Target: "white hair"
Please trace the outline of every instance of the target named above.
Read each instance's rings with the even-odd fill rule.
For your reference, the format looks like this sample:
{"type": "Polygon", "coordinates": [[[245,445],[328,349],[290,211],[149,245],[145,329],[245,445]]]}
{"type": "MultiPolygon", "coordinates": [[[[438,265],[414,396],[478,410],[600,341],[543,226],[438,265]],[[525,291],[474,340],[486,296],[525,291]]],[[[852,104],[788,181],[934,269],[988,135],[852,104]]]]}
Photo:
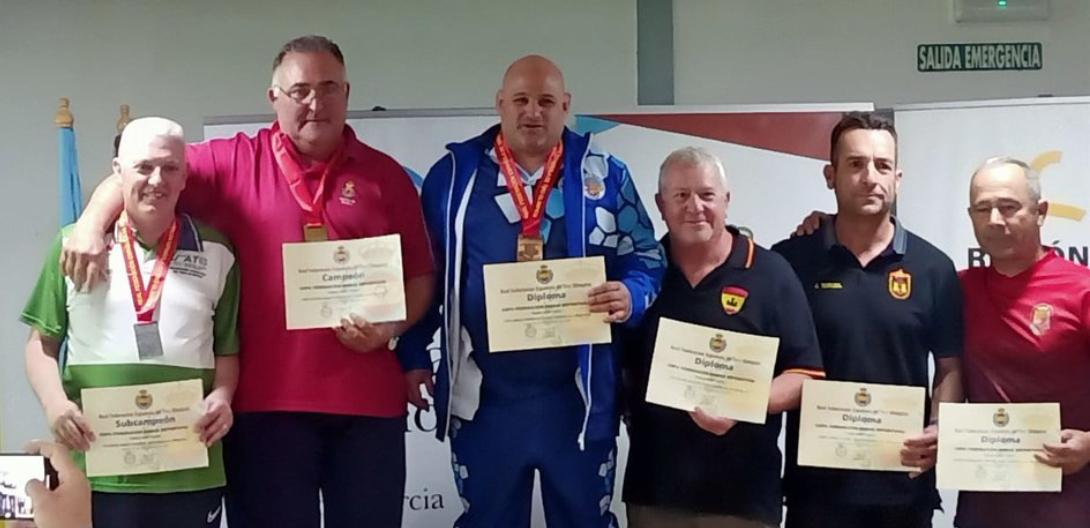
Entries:
{"type": "Polygon", "coordinates": [[[688,146],[673,151],[665,158],[660,167],[658,181],[658,190],[662,190],[665,177],[669,169],[675,166],[700,166],[713,167],[718,175],[725,191],[729,189],[726,173],[723,165],[719,158],[702,147],[688,146]]]}
{"type": "Polygon", "coordinates": [[[160,117],[144,117],[133,120],[126,125],[122,132],[118,148],[118,158],[124,158],[131,150],[143,148],[152,138],[161,137],[179,141],[184,144],[184,131],[181,125],[171,120],[160,117]]]}
{"type": "Polygon", "coordinates": [[[1006,156],[995,156],[987,159],[974,171],[971,178],[971,183],[982,171],[1006,165],[1011,165],[1019,168],[1022,170],[1030,195],[1030,200],[1035,204],[1041,201],[1042,195],[1040,179],[1038,172],[1031,167],[1028,163],[1012,157],[1006,156]]]}

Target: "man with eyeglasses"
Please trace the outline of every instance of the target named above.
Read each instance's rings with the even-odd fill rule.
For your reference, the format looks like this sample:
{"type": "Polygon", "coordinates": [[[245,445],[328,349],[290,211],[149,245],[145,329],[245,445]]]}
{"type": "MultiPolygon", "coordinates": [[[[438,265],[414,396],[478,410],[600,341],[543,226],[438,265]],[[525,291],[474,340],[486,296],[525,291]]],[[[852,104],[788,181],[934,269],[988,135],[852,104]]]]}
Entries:
{"type": "Polygon", "coordinates": [[[1010,158],[992,158],[975,171],[971,181],[969,214],[977,241],[990,259],[989,267],[964,270],[960,276],[964,296],[965,324],[964,373],[967,396],[971,403],[1052,402],[1060,403],[1063,432],[1059,443],[1044,445],[1038,461],[1064,470],[1062,493],[1004,493],[960,492],[955,523],[959,528],[1010,528],[1032,526],[1075,528],[1090,525],[1090,471],[1084,468],[1090,460],[1090,294],[1090,269],[1071,263],[1041,244],[1041,229],[1049,207],[1042,198],[1039,177],[1026,163],[1010,158]]]}
{"type": "MultiPolygon", "coordinates": [[[[321,492],[325,526],[400,527],[405,476],[404,420],[408,388],[431,383],[430,369],[404,372],[389,344],[428,308],[433,287],[433,265],[417,192],[401,166],[390,157],[358,141],[346,121],[349,86],[340,47],[322,36],[305,36],[286,42],[274,61],[273,78],[267,96],[278,119],[252,137],[242,134],[187,147],[189,180],[179,207],[226,233],[236,244],[241,274],[240,345],[241,373],[234,404],[237,421],[226,440],[227,502],[231,528],[282,526],[317,528],[321,522],[318,497],[321,492]],[[280,249],[284,243],[329,239],[353,239],[397,233],[401,236],[407,315],[403,322],[374,324],[353,316],[334,329],[287,331],[280,249]]],[[[104,233],[120,210],[121,199],[116,176],[101,184],[63,249],[64,269],[78,287],[95,282],[103,271],[104,233]]]]}

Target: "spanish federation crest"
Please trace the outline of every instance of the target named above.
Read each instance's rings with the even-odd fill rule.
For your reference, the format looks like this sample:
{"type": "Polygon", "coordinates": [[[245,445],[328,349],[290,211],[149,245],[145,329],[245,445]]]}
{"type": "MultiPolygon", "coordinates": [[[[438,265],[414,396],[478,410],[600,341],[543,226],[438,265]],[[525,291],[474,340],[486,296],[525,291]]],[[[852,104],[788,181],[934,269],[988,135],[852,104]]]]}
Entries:
{"type": "Polygon", "coordinates": [[[912,275],[902,268],[898,268],[889,272],[888,277],[888,290],[891,296],[898,300],[905,300],[909,298],[911,294],[912,282],[912,275]]]}
{"type": "Polygon", "coordinates": [[[865,387],[860,389],[854,396],[854,401],[858,406],[863,407],[867,407],[871,403],[872,397],[865,387]]]}
{"type": "Polygon", "coordinates": [[[554,275],[551,269],[546,265],[541,265],[539,269],[536,273],[536,278],[540,285],[545,285],[552,281],[554,275]]]}
{"type": "Polygon", "coordinates": [[[721,291],[721,304],[724,311],[727,315],[734,315],[741,311],[749,294],[746,289],[736,286],[726,286],[721,291]]]}
{"type": "Polygon", "coordinates": [[[1050,322],[1054,310],[1051,305],[1045,303],[1041,303],[1034,306],[1031,312],[1031,317],[1030,328],[1034,335],[1039,336],[1043,336],[1050,328],[1050,322]]]}
{"type": "Polygon", "coordinates": [[[993,415],[993,424],[998,427],[1004,427],[1009,424],[1010,420],[1010,416],[1003,408],[999,408],[993,415]]]}

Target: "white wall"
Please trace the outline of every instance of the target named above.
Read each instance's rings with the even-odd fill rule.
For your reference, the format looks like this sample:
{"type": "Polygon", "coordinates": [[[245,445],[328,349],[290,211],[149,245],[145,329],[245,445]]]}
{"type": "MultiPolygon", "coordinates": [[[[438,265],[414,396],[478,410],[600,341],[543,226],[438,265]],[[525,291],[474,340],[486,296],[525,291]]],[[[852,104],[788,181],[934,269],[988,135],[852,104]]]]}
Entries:
{"type": "Polygon", "coordinates": [[[896,103],[1002,98],[1090,94],[1090,3],[1085,0],[1052,0],[1052,17],[1046,22],[1025,22],[1014,24],[954,24],[950,0],[674,0],[675,100],[677,104],[873,101],[877,107],[889,107],[896,103]],[[921,73],[916,72],[916,46],[920,43],[1031,41],[1043,43],[1043,69],[1035,72],[991,72],[921,73]]]}
{"type": "Polygon", "coordinates": [[[3,446],[12,447],[45,431],[21,367],[21,353],[27,330],[16,319],[33,284],[49,241],[57,231],[56,134],[52,121],[59,96],[71,97],[86,194],[107,173],[119,104],[129,103],[135,115],[166,115],[181,121],[190,139],[199,139],[204,116],[269,113],[263,94],[268,85],[272,60],[283,41],[307,33],[325,34],[338,42],[345,54],[353,87],[351,109],[370,109],[374,104],[394,108],[477,107],[490,105],[505,66],[523,53],[538,52],[554,58],[565,70],[576,107],[635,105],[635,3],[629,0],[578,1],[444,0],[322,1],[246,0],[126,1],[0,0],[0,222],[5,226],[0,274],[0,413],[3,446]]]}

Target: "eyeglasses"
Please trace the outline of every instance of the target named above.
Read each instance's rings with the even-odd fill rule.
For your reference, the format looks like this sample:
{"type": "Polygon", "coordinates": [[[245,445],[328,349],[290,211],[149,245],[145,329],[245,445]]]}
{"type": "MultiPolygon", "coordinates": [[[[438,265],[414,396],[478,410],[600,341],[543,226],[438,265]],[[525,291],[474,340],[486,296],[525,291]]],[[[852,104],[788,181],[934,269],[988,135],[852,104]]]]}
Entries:
{"type": "Polygon", "coordinates": [[[301,84],[293,85],[290,89],[286,90],[278,85],[273,85],[283,94],[298,104],[308,104],[315,98],[320,98],[324,99],[336,95],[340,95],[345,93],[346,85],[338,82],[328,81],[319,84],[313,87],[306,84],[301,84]]]}

